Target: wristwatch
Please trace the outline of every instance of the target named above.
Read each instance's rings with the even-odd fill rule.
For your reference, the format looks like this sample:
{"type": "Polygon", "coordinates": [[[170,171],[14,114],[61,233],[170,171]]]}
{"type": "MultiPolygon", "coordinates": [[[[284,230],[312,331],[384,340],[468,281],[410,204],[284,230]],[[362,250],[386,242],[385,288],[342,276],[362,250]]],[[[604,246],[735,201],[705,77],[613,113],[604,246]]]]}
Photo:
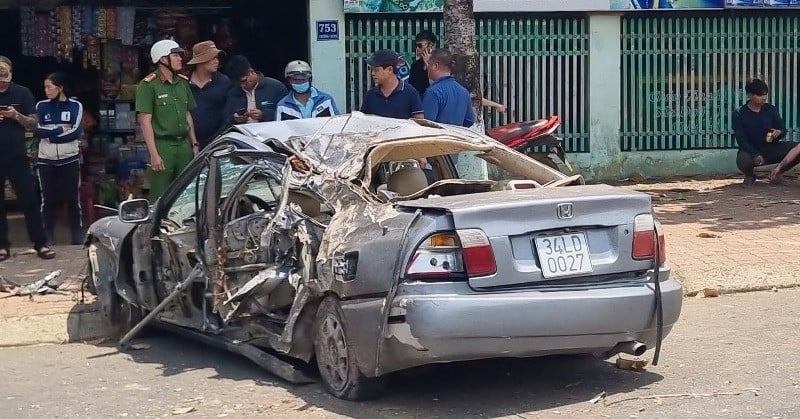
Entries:
{"type": "Polygon", "coordinates": [[[195,142],[191,144],[193,145],[191,146],[195,147],[199,147],[199,143],[195,142]]]}

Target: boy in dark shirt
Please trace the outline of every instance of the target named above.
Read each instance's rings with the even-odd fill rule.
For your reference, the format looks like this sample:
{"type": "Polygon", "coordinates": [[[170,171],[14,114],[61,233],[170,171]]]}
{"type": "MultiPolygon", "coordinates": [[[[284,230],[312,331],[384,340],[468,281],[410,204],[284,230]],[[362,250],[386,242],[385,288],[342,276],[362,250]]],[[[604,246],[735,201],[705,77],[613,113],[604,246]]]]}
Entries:
{"type": "MultiPolygon", "coordinates": [[[[780,163],[798,143],[792,142],[780,142],[786,135],[786,130],[784,122],[777,109],[766,101],[770,90],[764,81],[757,79],[753,79],[747,82],[745,89],[749,101],[733,113],[733,125],[735,137],[739,147],[736,163],[739,169],[745,176],[744,185],[751,186],[755,184],[754,168],[758,166],[780,163]]],[[[783,170],[787,170],[797,164],[798,159],[796,158],[784,165],[783,170]]],[[[773,176],[773,182],[783,183],[782,176],[773,176]]]]}

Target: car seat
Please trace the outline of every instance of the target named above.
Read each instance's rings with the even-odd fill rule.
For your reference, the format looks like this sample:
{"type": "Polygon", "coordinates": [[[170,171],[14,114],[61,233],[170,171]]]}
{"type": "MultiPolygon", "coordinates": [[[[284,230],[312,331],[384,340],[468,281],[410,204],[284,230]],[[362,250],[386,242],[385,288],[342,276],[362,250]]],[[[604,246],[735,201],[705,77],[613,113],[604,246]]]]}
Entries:
{"type": "Polygon", "coordinates": [[[408,196],[418,192],[428,186],[427,178],[423,170],[416,166],[406,166],[391,174],[389,177],[387,184],[387,189],[401,196],[408,196]]]}

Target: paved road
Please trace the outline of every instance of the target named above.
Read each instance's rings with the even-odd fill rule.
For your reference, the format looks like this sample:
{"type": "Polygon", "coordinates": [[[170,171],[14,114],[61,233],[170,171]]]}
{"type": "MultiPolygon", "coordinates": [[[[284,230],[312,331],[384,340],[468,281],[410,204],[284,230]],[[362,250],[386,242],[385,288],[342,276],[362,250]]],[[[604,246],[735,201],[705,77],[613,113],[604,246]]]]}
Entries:
{"type": "Polygon", "coordinates": [[[161,335],[144,341],[153,347],[123,355],[110,347],[81,344],[0,349],[0,417],[167,417],[181,408],[194,408],[189,417],[349,417],[368,418],[429,417],[594,418],[704,418],[713,417],[756,418],[800,418],[800,371],[797,345],[800,340],[800,291],[779,291],[727,296],[713,299],[686,299],[682,320],[666,342],[661,364],[642,373],[618,370],[609,362],[587,358],[553,357],[530,360],[501,360],[432,367],[392,377],[386,397],[370,403],[349,403],[329,397],[318,385],[296,387],[277,381],[245,360],[176,338],[161,335]],[[713,393],[742,393],[715,397],[640,399],[609,405],[603,404],[625,398],[682,393],[708,394],[713,393]],[[588,402],[603,390],[608,394],[606,401],[595,404],[588,402]]]}

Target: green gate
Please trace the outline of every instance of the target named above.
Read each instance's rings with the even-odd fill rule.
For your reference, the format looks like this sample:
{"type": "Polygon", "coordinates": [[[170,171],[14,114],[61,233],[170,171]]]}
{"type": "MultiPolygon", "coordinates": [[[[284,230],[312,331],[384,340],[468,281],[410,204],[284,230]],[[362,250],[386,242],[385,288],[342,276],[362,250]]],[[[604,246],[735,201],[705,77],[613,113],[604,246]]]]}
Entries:
{"type": "Polygon", "coordinates": [[[770,101],[777,106],[785,118],[790,139],[800,133],[797,96],[800,73],[800,15],[796,12],[773,13],[742,11],[723,13],[697,13],[690,15],[661,14],[657,15],[629,15],[622,18],[622,94],[621,151],[661,150],[724,149],[737,147],[731,128],[731,113],[746,100],[743,90],[747,79],[757,77],[764,79],[771,87],[770,101]]]}
{"type": "MultiPolygon", "coordinates": [[[[565,138],[565,148],[570,152],[589,152],[588,89],[588,19],[583,16],[562,16],[521,14],[517,16],[483,15],[477,16],[478,50],[480,54],[485,97],[507,105],[507,111],[504,115],[489,109],[484,111],[484,120],[487,126],[496,126],[511,122],[535,119],[555,114],[564,120],[559,134],[565,138]]],[[[348,109],[358,109],[364,92],[372,84],[364,62],[377,49],[388,48],[397,51],[409,61],[414,59],[413,37],[420,29],[429,29],[441,37],[443,29],[440,15],[387,15],[347,16],[346,31],[346,49],[348,90],[347,101],[348,109]]]]}

